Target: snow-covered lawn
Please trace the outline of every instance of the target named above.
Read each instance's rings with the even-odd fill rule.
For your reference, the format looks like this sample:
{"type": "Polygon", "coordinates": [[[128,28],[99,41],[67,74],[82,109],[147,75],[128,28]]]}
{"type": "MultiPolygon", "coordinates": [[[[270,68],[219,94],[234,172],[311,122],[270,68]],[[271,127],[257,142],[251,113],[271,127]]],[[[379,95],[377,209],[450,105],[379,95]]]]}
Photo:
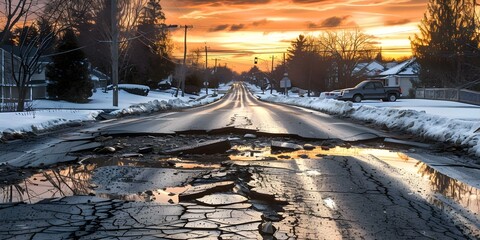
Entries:
{"type": "MultiPolygon", "coordinates": [[[[214,102],[222,97],[222,95],[214,96],[205,96],[205,89],[202,89],[200,96],[187,94],[183,97],[179,93],[179,97],[174,97],[174,89],[166,91],[152,91],[146,96],[133,95],[122,90],[119,91],[119,102],[118,107],[113,107],[112,92],[110,91],[106,93],[100,90],[94,93],[89,103],[83,104],[79,104],[62,101],[38,100],[32,103],[33,111],[19,113],[13,112],[4,112],[0,113],[0,137],[7,133],[13,133],[36,132],[50,129],[62,124],[66,124],[70,122],[87,121],[93,121],[101,112],[108,111],[117,116],[147,112],[159,111],[174,108],[185,108],[198,106],[214,102]]],[[[218,89],[224,91],[230,89],[230,83],[222,86],[218,89]]],[[[209,93],[214,92],[211,88],[209,93]]]]}
{"type": "Polygon", "coordinates": [[[366,101],[359,103],[346,102],[327,99],[300,97],[296,94],[292,93],[288,97],[276,93],[272,95],[266,91],[263,95],[261,90],[249,84],[249,89],[264,101],[288,104],[317,110],[335,115],[341,115],[350,117],[354,119],[376,123],[380,125],[385,125],[391,129],[398,129],[407,131],[420,137],[458,144],[469,147],[469,152],[480,157],[480,106],[447,101],[426,100],[412,99],[400,99],[396,102],[366,101]]]}

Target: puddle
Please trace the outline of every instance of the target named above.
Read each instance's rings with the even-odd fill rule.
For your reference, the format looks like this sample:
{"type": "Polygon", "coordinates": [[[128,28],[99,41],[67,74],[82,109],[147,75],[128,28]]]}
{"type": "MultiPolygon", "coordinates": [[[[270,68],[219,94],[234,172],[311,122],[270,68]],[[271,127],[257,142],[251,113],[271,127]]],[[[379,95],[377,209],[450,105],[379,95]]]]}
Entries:
{"type": "Polygon", "coordinates": [[[148,202],[152,202],[160,204],[179,204],[179,195],[189,189],[192,186],[188,185],[183,187],[174,187],[149,191],[141,192],[137,194],[125,195],[118,195],[102,193],[96,195],[99,197],[113,199],[118,199],[127,201],[148,202]]]}
{"type": "Polygon", "coordinates": [[[314,148],[313,150],[309,150],[285,151],[281,152],[277,151],[272,151],[271,147],[263,147],[253,148],[250,146],[235,146],[232,148],[236,153],[229,156],[231,160],[236,161],[249,161],[272,160],[284,160],[305,158],[314,159],[327,156],[350,156],[359,154],[361,150],[357,148],[350,148],[350,149],[338,147],[326,150],[319,147],[314,148]]]}
{"type": "Polygon", "coordinates": [[[206,164],[191,162],[176,162],[175,165],[176,168],[191,169],[208,169],[208,168],[212,169],[216,169],[221,168],[221,165],[219,164],[210,164],[206,163],[206,164]]]}
{"type": "Polygon", "coordinates": [[[30,203],[35,203],[45,199],[54,198],[77,195],[87,195],[93,192],[94,186],[91,186],[90,182],[91,174],[96,167],[92,165],[83,165],[79,166],[74,166],[66,167],[61,169],[49,170],[34,175],[14,185],[4,186],[0,188],[1,203],[21,202],[30,203]]]}
{"type": "MultiPolygon", "coordinates": [[[[366,156],[371,155],[393,166],[404,170],[416,175],[421,176],[428,180],[432,191],[453,200],[465,208],[474,213],[480,212],[480,190],[472,186],[443,174],[424,163],[410,156],[406,153],[392,151],[385,149],[361,148],[357,147],[345,148],[344,147],[326,148],[317,147],[312,150],[303,150],[287,152],[272,152],[271,147],[263,147],[253,148],[250,146],[233,146],[236,153],[229,156],[232,161],[258,161],[265,160],[276,161],[289,160],[306,158],[311,159],[325,160],[332,159],[336,156],[366,156]]],[[[321,173],[316,171],[308,171],[302,174],[313,176],[321,175],[321,173]]],[[[431,202],[439,206],[439,201],[435,199],[428,199],[431,202]]],[[[330,204],[326,200],[325,204],[330,204]]]]}
{"type": "MultiPolygon", "coordinates": [[[[421,164],[419,171],[424,177],[428,177],[430,181],[434,191],[439,193],[449,198],[454,200],[459,203],[463,206],[468,208],[471,212],[476,213],[480,213],[480,190],[474,187],[457,180],[449,177],[432,168],[425,164],[421,164]]],[[[443,207],[443,203],[435,201],[437,200],[435,199],[430,200],[433,201],[442,207],[443,207]]]]}
{"type": "MultiPolygon", "coordinates": [[[[126,158],[98,158],[94,159],[85,159],[81,165],[73,165],[44,171],[33,175],[12,185],[0,186],[0,203],[24,202],[32,204],[47,199],[78,195],[93,195],[104,198],[134,201],[154,202],[164,204],[175,204],[179,202],[179,194],[187,190],[190,186],[180,187],[169,187],[162,189],[154,189],[132,194],[119,195],[107,193],[100,193],[95,191],[99,186],[93,183],[92,179],[97,169],[104,167],[109,167],[114,166],[159,169],[159,170],[167,165],[166,161],[160,162],[142,162],[136,161],[126,158]]],[[[205,164],[175,161],[175,165],[177,170],[186,169],[211,169],[220,168],[220,164],[205,164]]]]}

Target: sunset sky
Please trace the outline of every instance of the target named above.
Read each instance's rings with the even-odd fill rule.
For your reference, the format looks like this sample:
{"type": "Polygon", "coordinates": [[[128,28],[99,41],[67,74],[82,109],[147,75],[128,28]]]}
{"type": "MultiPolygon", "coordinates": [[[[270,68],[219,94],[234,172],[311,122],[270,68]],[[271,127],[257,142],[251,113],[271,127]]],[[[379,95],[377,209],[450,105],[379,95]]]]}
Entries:
{"type": "MultiPolygon", "coordinates": [[[[167,24],[192,25],[188,32],[188,45],[189,51],[196,48],[204,48],[205,44],[209,47],[209,67],[214,65],[214,58],[218,59],[219,64],[228,66],[237,71],[249,70],[253,65],[253,57],[261,58],[258,66],[263,70],[270,71],[271,56],[275,54],[275,65],[281,60],[283,53],[290,46],[290,42],[301,34],[317,36],[322,30],[334,30],[353,29],[356,25],[365,33],[375,36],[377,41],[383,49],[383,55],[389,57],[410,56],[410,42],[407,38],[418,32],[418,24],[426,10],[428,0],[389,0],[383,1],[349,0],[280,0],[276,1],[262,0],[228,0],[224,1],[194,0],[162,0],[161,4],[166,15],[167,24]]],[[[178,30],[173,32],[173,38],[176,43],[175,56],[180,57],[183,53],[183,31],[178,30]]]]}

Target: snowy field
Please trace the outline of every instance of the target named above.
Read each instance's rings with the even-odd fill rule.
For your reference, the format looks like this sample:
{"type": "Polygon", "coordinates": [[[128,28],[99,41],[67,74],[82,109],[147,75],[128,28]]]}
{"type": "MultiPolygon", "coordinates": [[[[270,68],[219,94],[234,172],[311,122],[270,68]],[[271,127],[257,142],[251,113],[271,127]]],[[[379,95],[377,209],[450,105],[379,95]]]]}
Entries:
{"type": "Polygon", "coordinates": [[[468,146],[470,153],[480,157],[480,106],[447,101],[410,99],[400,99],[396,102],[368,101],[363,101],[359,103],[346,102],[329,99],[298,97],[298,94],[292,93],[287,97],[280,94],[275,94],[271,95],[266,91],[263,95],[261,90],[254,86],[249,85],[249,89],[262,100],[271,102],[288,104],[317,110],[331,114],[346,116],[363,121],[374,122],[380,125],[384,125],[391,129],[396,129],[403,130],[424,138],[468,146]]]}
{"type": "MultiPolygon", "coordinates": [[[[221,94],[215,97],[206,95],[203,88],[199,96],[186,94],[185,97],[181,97],[181,92],[178,98],[174,96],[174,90],[160,91],[152,91],[146,96],[133,95],[122,90],[119,91],[119,107],[113,107],[112,92],[105,93],[99,90],[93,94],[89,103],[83,104],[79,104],[62,101],[38,100],[32,103],[33,111],[17,113],[16,112],[0,113],[0,137],[5,133],[10,133],[37,132],[47,130],[54,127],[71,122],[86,121],[93,121],[98,115],[106,110],[117,116],[179,108],[188,108],[211,103],[221,98],[221,94]]],[[[230,84],[220,86],[219,91],[225,91],[230,88],[230,84]]],[[[209,94],[213,93],[213,89],[209,89],[209,94]]]]}

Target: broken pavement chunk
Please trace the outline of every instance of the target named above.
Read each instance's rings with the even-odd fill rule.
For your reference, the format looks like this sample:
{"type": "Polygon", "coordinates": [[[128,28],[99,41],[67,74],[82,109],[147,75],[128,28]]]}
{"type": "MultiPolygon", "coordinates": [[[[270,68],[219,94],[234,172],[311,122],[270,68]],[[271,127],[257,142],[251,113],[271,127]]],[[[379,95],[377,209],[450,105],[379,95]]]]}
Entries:
{"type": "Polygon", "coordinates": [[[188,146],[181,147],[165,151],[162,153],[169,155],[177,154],[181,153],[186,154],[209,154],[224,153],[231,148],[230,140],[226,139],[219,139],[217,140],[212,140],[188,146]]]}
{"type": "Polygon", "coordinates": [[[261,226],[261,231],[263,234],[272,235],[274,234],[276,230],[272,223],[272,222],[269,221],[269,222],[262,223],[261,226]]]}
{"type": "Polygon", "coordinates": [[[306,150],[314,150],[315,148],[316,147],[311,144],[304,144],[303,149],[306,150]]]}
{"type": "Polygon", "coordinates": [[[137,152],[141,154],[144,154],[153,152],[154,148],[153,150],[153,147],[141,147],[143,148],[139,148],[137,152]]]}
{"type": "Polygon", "coordinates": [[[258,137],[254,134],[245,134],[244,137],[246,139],[255,139],[258,137]]]}
{"type": "Polygon", "coordinates": [[[100,154],[104,154],[115,153],[116,151],[117,150],[113,147],[106,147],[102,148],[98,148],[93,151],[100,154]]]}
{"type": "Polygon", "coordinates": [[[235,194],[226,194],[224,193],[220,194],[214,194],[203,197],[199,199],[196,201],[207,205],[216,206],[221,206],[234,204],[241,203],[248,201],[249,200],[245,197],[241,195],[235,194]]]}
{"type": "Polygon", "coordinates": [[[123,154],[122,157],[123,158],[132,158],[143,157],[143,155],[139,153],[125,153],[127,154],[123,154]]]}
{"type": "Polygon", "coordinates": [[[190,187],[189,189],[184,192],[179,194],[179,198],[181,202],[182,201],[194,199],[202,197],[206,195],[211,194],[215,192],[226,191],[233,188],[235,184],[233,181],[227,181],[223,182],[219,182],[207,184],[203,184],[190,187]]]}
{"type": "Polygon", "coordinates": [[[432,147],[432,145],[423,143],[402,140],[390,138],[385,138],[384,141],[388,143],[400,144],[410,146],[422,148],[427,149],[431,149],[432,147]]]}
{"type": "Polygon", "coordinates": [[[276,141],[272,141],[271,146],[272,151],[293,151],[302,150],[303,148],[301,145],[284,142],[276,141]]]}

